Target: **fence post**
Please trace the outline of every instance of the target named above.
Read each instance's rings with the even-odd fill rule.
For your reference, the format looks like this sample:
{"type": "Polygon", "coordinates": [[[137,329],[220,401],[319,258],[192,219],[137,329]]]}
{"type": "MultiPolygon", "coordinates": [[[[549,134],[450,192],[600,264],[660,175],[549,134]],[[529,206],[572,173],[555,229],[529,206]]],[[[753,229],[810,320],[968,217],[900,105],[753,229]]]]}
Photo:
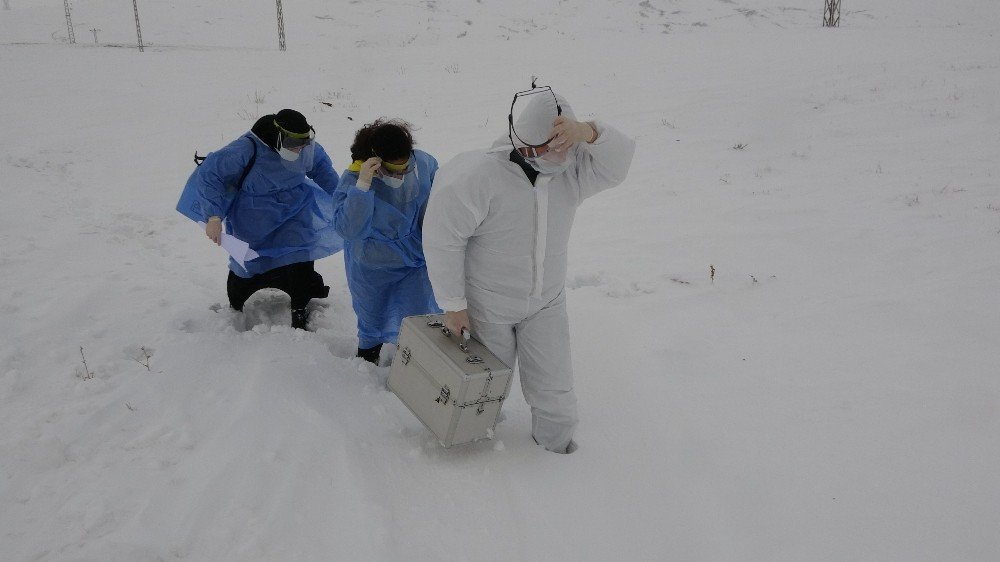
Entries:
{"type": "Polygon", "coordinates": [[[824,10],[823,25],[825,27],[839,27],[841,8],[841,0],[825,0],[824,10]]]}
{"type": "Polygon", "coordinates": [[[70,44],[75,44],[75,36],[71,19],[71,15],[69,3],[69,0],[64,0],[65,15],[67,23],[68,35],[68,39],[70,44]]]}
{"type": "Polygon", "coordinates": [[[133,4],[135,17],[136,28],[137,32],[138,48],[140,52],[144,52],[144,47],[141,33],[141,29],[139,15],[137,5],[137,0],[133,0],[133,4]]]}
{"type": "Polygon", "coordinates": [[[283,18],[282,0],[276,0],[278,30],[279,36],[279,51],[285,51],[286,49],[285,32],[283,18]]]}

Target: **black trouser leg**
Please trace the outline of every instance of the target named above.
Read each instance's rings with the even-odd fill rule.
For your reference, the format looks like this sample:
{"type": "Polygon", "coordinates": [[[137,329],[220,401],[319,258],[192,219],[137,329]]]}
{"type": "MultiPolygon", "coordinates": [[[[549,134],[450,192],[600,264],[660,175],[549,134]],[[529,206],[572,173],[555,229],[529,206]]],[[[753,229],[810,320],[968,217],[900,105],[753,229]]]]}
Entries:
{"type": "Polygon", "coordinates": [[[288,294],[291,298],[291,309],[294,310],[304,309],[311,298],[306,284],[313,266],[313,262],[291,264],[274,270],[274,279],[272,285],[288,294]]]}
{"type": "Polygon", "coordinates": [[[238,311],[242,309],[246,301],[255,292],[263,288],[272,288],[280,290],[288,294],[291,299],[291,310],[303,310],[312,298],[326,298],[329,293],[329,287],[324,285],[323,278],[314,268],[314,262],[310,261],[282,266],[254,276],[250,278],[242,278],[230,271],[227,283],[227,291],[231,306],[238,311]]]}
{"type": "Polygon", "coordinates": [[[291,298],[291,306],[293,310],[305,308],[309,301],[313,298],[325,298],[329,293],[329,288],[323,284],[323,278],[314,268],[314,262],[310,261],[284,266],[266,273],[274,273],[271,286],[287,293],[291,298]]]}
{"type": "Polygon", "coordinates": [[[230,270],[227,281],[227,292],[230,304],[232,308],[238,311],[242,311],[244,305],[251,295],[260,288],[255,281],[256,277],[248,278],[241,278],[230,270]]]}

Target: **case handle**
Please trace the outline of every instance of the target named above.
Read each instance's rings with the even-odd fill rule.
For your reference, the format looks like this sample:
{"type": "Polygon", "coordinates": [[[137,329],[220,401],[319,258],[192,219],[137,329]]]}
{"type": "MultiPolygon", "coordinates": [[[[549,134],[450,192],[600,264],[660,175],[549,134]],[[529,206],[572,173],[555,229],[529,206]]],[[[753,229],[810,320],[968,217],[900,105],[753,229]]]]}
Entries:
{"type": "MultiPolygon", "coordinates": [[[[429,320],[426,326],[437,328],[439,327],[444,335],[449,338],[452,336],[452,331],[448,328],[439,320],[429,320]]],[[[461,333],[462,335],[462,341],[458,344],[460,349],[465,353],[469,354],[469,348],[467,343],[471,337],[471,334],[468,329],[463,328],[461,333]]],[[[476,356],[472,356],[466,360],[471,363],[481,363],[482,359],[476,356]]]]}

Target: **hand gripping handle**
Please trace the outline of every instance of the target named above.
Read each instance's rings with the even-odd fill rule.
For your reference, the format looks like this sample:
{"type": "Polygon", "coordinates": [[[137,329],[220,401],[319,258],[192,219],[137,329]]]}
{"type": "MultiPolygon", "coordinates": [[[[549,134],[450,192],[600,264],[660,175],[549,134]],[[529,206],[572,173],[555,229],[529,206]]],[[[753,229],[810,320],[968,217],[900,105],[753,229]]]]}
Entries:
{"type": "MultiPolygon", "coordinates": [[[[476,355],[470,355],[469,347],[467,342],[471,339],[471,334],[468,329],[464,328],[462,330],[462,340],[458,344],[460,349],[467,354],[466,361],[470,363],[477,364],[485,362],[482,358],[476,355]]],[[[441,321],[435,320],[431,320],[426,324],[431,327],[440,327],[443,334],[450,339],[452,335],[452,331],[444,325],[441,321]]]]}

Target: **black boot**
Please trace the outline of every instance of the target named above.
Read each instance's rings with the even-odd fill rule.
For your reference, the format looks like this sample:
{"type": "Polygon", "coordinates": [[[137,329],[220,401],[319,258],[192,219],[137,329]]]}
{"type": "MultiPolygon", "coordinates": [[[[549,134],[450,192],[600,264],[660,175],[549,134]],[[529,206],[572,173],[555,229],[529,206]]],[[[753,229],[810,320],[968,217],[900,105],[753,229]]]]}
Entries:
{"type": "Polygon", "coordinates": [[[378,365],[382,343],[369,348],[358,348],[358,352],[357,356],[376,365],[378,365]]]}
{"type": "Polygon", "coordinates": [[[307,330],[307,325],[309,318],[309,311],[304,308],[299,309],[293,309],[291,313],[292,321],[291,325],[295,329],[307,330]]]}
{"type": "Polygon", "coordinates": [[[310,286],[310,297],[318,299],[326,299],[329,295],[330,287],[325,285],[322,276],[317,272],[313,271],[309,282],[310,286]]]}

